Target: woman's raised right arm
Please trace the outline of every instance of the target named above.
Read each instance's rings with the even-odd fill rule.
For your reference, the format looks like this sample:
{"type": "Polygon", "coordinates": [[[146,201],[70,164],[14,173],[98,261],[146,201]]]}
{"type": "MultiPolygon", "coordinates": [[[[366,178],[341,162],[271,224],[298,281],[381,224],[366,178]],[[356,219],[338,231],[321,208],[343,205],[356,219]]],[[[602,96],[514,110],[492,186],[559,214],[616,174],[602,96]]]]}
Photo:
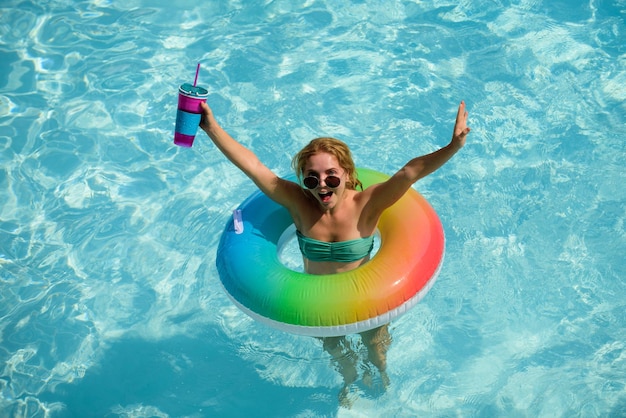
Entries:
{"type": "Polygon", "coordinates": [[[221,152],[236,166],[241,170],[269,197],[284,206],[289,206],[297,192],[301,193],[297,184],[280,178],[261,162],[255,154],[250,150],[231,137],[216,121],[210,108],[207,104],[202,103],[203,114],[200,124],[201,129],[204,130],[221,152]]]}

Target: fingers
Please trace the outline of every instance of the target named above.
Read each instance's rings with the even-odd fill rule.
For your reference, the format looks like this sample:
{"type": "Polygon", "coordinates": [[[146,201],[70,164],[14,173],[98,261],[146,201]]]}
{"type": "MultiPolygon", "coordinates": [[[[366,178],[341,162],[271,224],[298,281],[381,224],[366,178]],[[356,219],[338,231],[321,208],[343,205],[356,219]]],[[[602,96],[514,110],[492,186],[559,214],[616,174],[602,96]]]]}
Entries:
{"type": "Polygon", "coordinates": [[[452,141],[457,143],[461,147],[465,146],[465,141],[466,137],[470,131],[470,129],[467,124],[468,113],[466,109],[465,102],[461,100],[457,113],[455,124],[453,131],[453,136],[452,141]]]}
{"type": "Polygon", "coordinates": [[[200,105],[202,112],[200,124],[200,127],[205,131],[210,128],[211,124],[211,119],[212,115],[211,110],[208,105],[204,102],[201,102],[200,105]]]}
{"type": "Polygon", "coordinates": [[[469,133],[469,129],[467,126],[468,113],[465,106],[465,102],[462,100],[459,106],[455,123],[455,132],[459,132],[459,135],[464,134],[462,135],[466,135],[469,133]]]}
{"type": "Polygon", "coordinates": [[[467,121],[468,113],[466,110],[465,102],[463,101],[462,100],[459,106],[456,118],[456,123],[467,121]]]}
{"type": "Polygon", "coordinates": [[[207,122],[211,120],[213,117],[212,111],[210,107],[204,102],[201,102],[200,104],[202,111],[202,115],[203,121],[206,120],[207,122]]]}

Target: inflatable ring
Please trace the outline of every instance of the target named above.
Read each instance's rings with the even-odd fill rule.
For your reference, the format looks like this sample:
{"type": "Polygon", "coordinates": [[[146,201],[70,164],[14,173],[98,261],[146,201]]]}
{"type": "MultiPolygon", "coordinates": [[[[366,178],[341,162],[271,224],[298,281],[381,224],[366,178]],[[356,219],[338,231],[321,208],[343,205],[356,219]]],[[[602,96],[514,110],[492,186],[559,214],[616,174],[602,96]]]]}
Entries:
{"type": "MultiPolygon", "coordinates": [[[[326,275],[311,275],[290,270],[281,263],[278,255],[281,236],[293,223],[287,210],[258,191],[245,200],[234,213],[221,237],[217,252],[217,267],[221,282],[227,294],[238,307],[253,318],[282,330],[307,336],[342,336],[365,331],[385,324],[404,313],[417,304],[433,285],[443,261],[445,240],[442,225],[435,211],[419,193],[411,188],[401,199],[383,213],[379,221],[380,249],[367,263],[351,271],[326,275]]],[[[364,187],[385,181],[389,176],[367,169],[358,169],[358,177],[364,187]]]]}

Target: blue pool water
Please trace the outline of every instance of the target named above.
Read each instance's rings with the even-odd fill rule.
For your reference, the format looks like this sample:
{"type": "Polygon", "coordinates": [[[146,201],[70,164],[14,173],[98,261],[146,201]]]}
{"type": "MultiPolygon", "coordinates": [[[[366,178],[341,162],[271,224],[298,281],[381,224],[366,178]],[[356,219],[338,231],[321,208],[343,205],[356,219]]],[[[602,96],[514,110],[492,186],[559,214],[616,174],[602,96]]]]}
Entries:
{"type": "Polygon", "coordinates": [[[592,0],[585,2],[534,0],[494,1],[268,0],[263,2],[167,0],[101,0],[86,2],[4,0],[0,6],[0,417],[142,417],[275,416],[286,417],[375,416],[585,417],[626,415],[626,184],[624,127],[626,123],[626,0],[592,0]],[[436,208],[446,229],[446,259],[436,285],[417,307],[390,325],[393,342],[387,357],[391,385],[384,391],[359,379],[351,392],[352,409],[339,406],[340,378],[317,340],[287,334],[256,323],[237,310],[221,290],[215,265],[217,243],[229,214],[255,187],[222,156],[202,132],[191,150],[172,145],[178,84],[192,81],[197,61],[203,64],[198,83],[211,91],[209,100],[221,124],[280,175],[288,175],[290,157],[314,136],[331,135],[347,141],[359,165],[391,174],[411,157],[433,151],[448,142],[458,101],[466,100],[472,129],[466,148],[443,168],[415,186],[436,208]]]}

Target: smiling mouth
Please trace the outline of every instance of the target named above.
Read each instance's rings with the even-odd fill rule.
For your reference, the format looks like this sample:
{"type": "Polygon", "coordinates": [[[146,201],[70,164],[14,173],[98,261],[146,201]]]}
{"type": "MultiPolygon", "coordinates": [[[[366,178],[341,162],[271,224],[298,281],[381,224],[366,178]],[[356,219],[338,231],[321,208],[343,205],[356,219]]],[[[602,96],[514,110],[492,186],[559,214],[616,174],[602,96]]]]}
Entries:
{"type": "Polygon", "coordinates": [[[318,194],[322,202],[325,203],[329,202],[333,194],[332,190],[331,192],[324,193],[320,193],[318,194]]]}

